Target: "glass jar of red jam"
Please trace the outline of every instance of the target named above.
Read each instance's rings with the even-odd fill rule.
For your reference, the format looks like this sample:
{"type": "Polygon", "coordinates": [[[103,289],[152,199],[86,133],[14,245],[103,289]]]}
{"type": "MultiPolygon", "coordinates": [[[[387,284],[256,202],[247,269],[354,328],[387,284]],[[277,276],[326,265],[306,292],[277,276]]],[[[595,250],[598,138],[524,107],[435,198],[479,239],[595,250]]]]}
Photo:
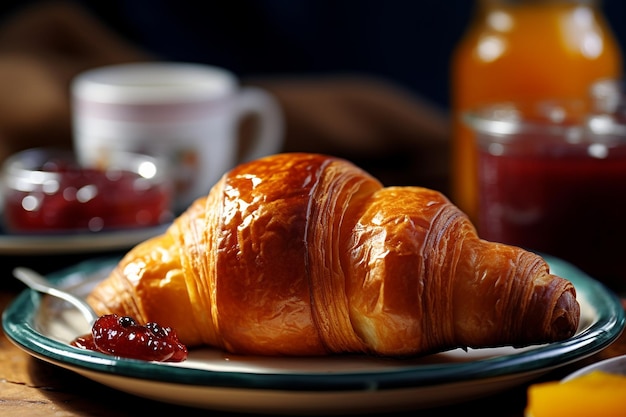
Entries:
{"type": "Polygon", "coordinates": [[[626,248],[626,127],[620,114],[595,111],[589,103],[581,101],[555,102],[545,101],[525,104],[505,103],[490,105],[468,113],[466,119],[477,135],[479,206],[477,228],[480,236],[485,239],[515,245],[556,256],[571,262],[592,276],[612,286],[624,287],[626,283],[626,263],[622,261],[626,248]]]}
{"type": "Polygon", "coordinates": [[[72,151],[58,149],[34,148],[17,153],[7,159],[3,165],[3,226],[9,232],[33,232],[76,231],[87,232],[156,226],[172,220],[172,187],[163,165],[153,157],[129,153],[118,153],[100,167],[85,167],[78,165],[72,151]]]}

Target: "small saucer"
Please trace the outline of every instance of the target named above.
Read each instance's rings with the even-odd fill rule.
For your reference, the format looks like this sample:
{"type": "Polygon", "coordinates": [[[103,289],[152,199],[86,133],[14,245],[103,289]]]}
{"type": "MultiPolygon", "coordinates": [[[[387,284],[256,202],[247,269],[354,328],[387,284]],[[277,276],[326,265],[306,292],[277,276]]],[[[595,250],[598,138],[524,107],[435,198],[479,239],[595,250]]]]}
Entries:
{"type": "Polygon", "coordinates": [[[620,375],[626,375],[626,355],[622,355],[620,356],[600,361],[587,366],[565,377],[561,382],[566,382],[583,375],[588,374],[594,371],[602,371],[608,373],[620,375]]]}

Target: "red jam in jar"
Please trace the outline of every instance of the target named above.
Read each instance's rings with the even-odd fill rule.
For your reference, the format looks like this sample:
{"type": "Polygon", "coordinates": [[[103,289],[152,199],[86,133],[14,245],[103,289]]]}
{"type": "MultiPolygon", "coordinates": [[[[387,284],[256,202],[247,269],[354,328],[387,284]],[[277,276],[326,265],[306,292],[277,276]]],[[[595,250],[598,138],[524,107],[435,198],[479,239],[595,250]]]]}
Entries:
{"type": "Polygon", "coordinates": [[[4,197],[3,218],[4,226],[8,232],[83,231],[97,232],[103,230],[156,226],[172,220],[172,189],[158,162],[149,156],[125,153],[117,155],[106,168],[82,167],[76,161],[71,151],[37,148],[19,152],[6,160],[3,168],[4,182],[4,197]]]}
{"type": "MultiPolygon", "coordinates": [[[[626,146],[614,149],[599,151],[608,153],[602,159],[582,152],[574,153],[561,149],[564,153],[557,158],[546,155],[537,156],[493,155],[482,151],[479,157],[483,180],[480,204],[483,208],[479,220],[481,237],[538,250],[570,261],[597,278],[620,277],[626,281],[626,265],[621,261],[626,247],[626,146]]],[[[559,153],[559,148],[554,148],[553,153],[559,153]]]]}
{"type": "Polygon", "coordinates": [[[562,116],[555,110],[553,122],[521,121],[513,117],[509,120],[501,119],[499,124],[479,124],[478,140],[479,216],[477,227],[482,238],[523,247],[558,257],[575,265],[593,277],[617,289],[626,285],[626,265],[622,260],[626,244],[626,126],[609,115],[588,115],[572,121],[560,121],[562,116]]]}

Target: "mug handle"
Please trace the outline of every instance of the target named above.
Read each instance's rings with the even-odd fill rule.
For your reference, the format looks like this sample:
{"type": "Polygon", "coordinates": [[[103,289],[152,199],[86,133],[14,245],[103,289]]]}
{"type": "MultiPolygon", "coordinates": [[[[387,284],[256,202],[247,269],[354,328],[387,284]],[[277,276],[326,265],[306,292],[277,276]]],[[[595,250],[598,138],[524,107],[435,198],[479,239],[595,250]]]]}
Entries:
{"type": "Polygon", "coordinates": [[[246,162],[279,152],[282,148],[284,139],[284,118],[282,110],[277,100],[269,93],[261,88],[253,87],[242,87],[237,102],[237,112],[239,116],[239,120],[246,115],[254,115],[258,116],[258,128],[251,139],[242,155],[239,156],[240,162],[246,162]]]}

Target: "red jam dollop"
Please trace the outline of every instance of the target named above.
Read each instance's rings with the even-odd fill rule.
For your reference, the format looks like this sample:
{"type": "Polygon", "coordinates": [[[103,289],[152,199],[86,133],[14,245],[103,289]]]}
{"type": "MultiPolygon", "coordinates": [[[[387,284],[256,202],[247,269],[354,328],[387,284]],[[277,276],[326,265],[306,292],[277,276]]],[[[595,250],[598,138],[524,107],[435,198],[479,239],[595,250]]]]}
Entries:
{"type": "Polygon", "coordinates": [[[105,169],[82,167],[67,152],[36,155],[43,160],[34,163],[29,155],[25,153],[24,158],[29,158],[27,163],[14,158],[14,166],[19,168],[5,170],[6,192],[4,204],[4,227],[12,232],[59,231],[75,230],[96,232],[107,229],[112,229],[155,226],[169,221],[173,218],[171,209],[172,195],[171,185],[149,176],[155,172],[157,166],[153,164],[153,170],[149,173],[150,160],[134,161],[138,164],[145,162],[146,171],[142,172],[124,168],[105,169]]]}
{"type": "Polygon", "coordinates": [[[79,337],[72,341],[70,345],[120,357],[150,361],[167,362],[180,362],[187,359],[188,353],[186,346],[179,341],[176,333],[171,327],[164,327],[154,322],[150,322],[145,325],[139,325],[133,318],[126,316],[119,316],[114,314],[100,316],[93,325],[91,334],[79,337]]]}

